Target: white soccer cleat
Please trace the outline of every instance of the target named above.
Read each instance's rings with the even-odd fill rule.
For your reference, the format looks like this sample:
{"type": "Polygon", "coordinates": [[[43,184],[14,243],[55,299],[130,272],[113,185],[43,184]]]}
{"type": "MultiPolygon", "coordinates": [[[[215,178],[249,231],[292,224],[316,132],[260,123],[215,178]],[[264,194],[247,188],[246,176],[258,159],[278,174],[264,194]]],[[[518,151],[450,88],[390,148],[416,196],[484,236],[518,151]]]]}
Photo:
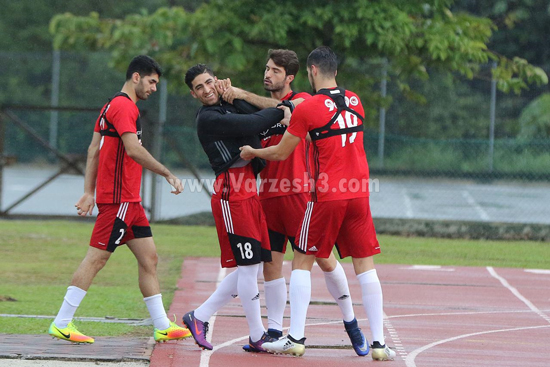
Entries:
{"type": "Polygon", "coordinates": [[[396,352],[391,349],[386,345],[382,345],[381,346],[379,342],[373,342],[373,345],[371,345],[371,355],[373,360],[385,361],[389,360],[393,360],[396,356],[396,352]]]}
{"type": "Polygon", "coordinates": [[[267,342],[262,345],[263,348],[270,353],[277,354],[289,354],[297,357],[302,356],[305,352],[305,348],[304,341],[305,343],[305,338],[298,340],[295,339],[288,335],[283,337],[276,341],[272,342],[267,342]]]}

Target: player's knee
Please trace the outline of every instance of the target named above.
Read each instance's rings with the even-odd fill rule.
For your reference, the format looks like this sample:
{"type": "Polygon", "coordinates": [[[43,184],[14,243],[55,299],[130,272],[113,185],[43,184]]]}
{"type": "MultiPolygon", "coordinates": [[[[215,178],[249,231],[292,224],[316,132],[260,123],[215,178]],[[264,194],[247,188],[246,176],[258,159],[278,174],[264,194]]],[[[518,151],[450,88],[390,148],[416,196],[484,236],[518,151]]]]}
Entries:
{"type": "Polygon", "coordinates": [[[141,268],[145,271],[149,273],[155,273],[156,271],[157,266],[158,262],[158,256],[156,252],[153,252],[149,254],[140,259],[139,264],[141,268]]]}
{"type": "Polygon", "coordinates": [[[298,270],[296,269],[305,270],[311,270],[314,262],[316,258],[312,255],[308,255],[302,254],[296,251],[295,251],[293,260],[292,265],[293,270],[298,270]]]}
{"type": "Polygon", "coordinates": [[[272,262],[268,262],[264,263],[263,274],[266,281],[277,279],[282,277],[282,263],[281,263],[274,261],[270,261],[272,262]]]}
{"type": "Polygon", "coordinates": [[[330,260],[332,259],[316,258],[316,261],[319,266],[323,272],[333,272],[336,267],[336,260],[332,261],[330,260]]]}

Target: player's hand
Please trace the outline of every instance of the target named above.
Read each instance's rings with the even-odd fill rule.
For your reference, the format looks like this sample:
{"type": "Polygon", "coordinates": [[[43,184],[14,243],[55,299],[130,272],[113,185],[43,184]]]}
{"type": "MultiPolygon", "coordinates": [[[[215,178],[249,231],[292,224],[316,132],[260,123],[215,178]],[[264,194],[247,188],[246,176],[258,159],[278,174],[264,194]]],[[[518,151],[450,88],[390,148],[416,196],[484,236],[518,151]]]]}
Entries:
{"type": "Polygon", "coordinates": [[[94,206],[95,206],[95,203],[94,194],[84,193],[75,205],[77,212],[78,215],[81,216],[92,215],[94,206]]]}
{"type": "Polygon", "coordinates": [[[245,99],[246,95],[245,91],[239,88],[235,87],[229,87],[222,95],[223,100],[224,100],[229,103],[233,104],[234,99],[245,99]]]}
{"type": "Polygon", "coordinates": [[[233,102],[236,97],[235,89],[234,87],[230,87],[224,91],[221,95],[223,100],[231,104],[233,104],[233,102]]]}
{"type": "Polygon", "coordinates": [[[291,117],[291,113],[290,108],[289,108],[285,106],[279,106],[276,108],[282,109],[284,112],[284,117],[280,122],[281,124],[285,126],[289,126],[290,121],[291,117]]]}
{"type": "Polygon", "coordinates": [[[254,152],[255,149],[248,145],[246,145],[239,148],[241,152],[240,155],[241,158],[247,160],[251,160],[255,157],[254,152]]]}
{"type": "Polygon", "coordinates": [[[227,79],[218,79],[215,84],[217,90],[220,95],[222,95],[225,91],[231,87],[231,81],[228,77],[227,79]]]}
{"type": "Polygon", "coordinates": [[[171,176],[166,177],[167,182],[171,185],[172,188],[171,193],[177,195],[184,191],[183,185],[180,179],[173,175],[169,175],[171,176]]]}

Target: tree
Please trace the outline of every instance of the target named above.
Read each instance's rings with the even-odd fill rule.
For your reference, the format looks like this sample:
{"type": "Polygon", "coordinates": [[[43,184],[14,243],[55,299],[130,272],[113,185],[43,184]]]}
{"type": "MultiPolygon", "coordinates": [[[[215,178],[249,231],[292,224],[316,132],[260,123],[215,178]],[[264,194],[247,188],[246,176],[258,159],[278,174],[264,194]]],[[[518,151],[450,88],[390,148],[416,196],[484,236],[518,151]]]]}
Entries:
{"type": "MultiPolygon", "coordinates": [[[[413,0],[405,2],[394,0],[379,1],[357,0],[296,2],[287,0],[258,2],[253,0],[212,0],[190,13],[180,7],[160,8],[153,13],[144,12],[127,16],[123,19],[103,19],[96,12],[86,16],[75,16],[68,13],[55,16],[50,25],[55,48],[70,49],[108,50],[112,53],[114,65],[124,68],[129,58],[137,53],[147,53],[158,59],[165,68],[172,87],[187,89],[183,84],[183,74],[187,68],[198,62],[208,62],[223,76],[230,76],[240,84],[247,87],[260,85],[257,75],[249,70],[262,70],[267,48],[288,48],[296,50],[303,61],[308,52],[322,44],[332,47],[340,57],[343,65],[339,74],[340,84],[361,94],[368,110],[373,113],[380,104],[387,104],[389,100],[382,100],[373,86],[380,78],[376,64],[386,58],[390,64],[390,75],[404,93],[415,98],[409,84],[410,79],[428,79],[428,69],[458,74],[471,78],[477,77],[481,66],[491,60],[498,60],[498,68],[492,71],[501,90],[519,92],[530,83],[545,84],[549,81],[543,70],[518,57],[507,58],[488,49],[487,45],[496,27],[490,19],[471,15],[464,12],[451,13],[452,0],[413,0]]],[[[302,89],[306,87],[305,73],[300,73],[297,83],[302,89]]]]}
{"type": "Polygon", "coordinates": [[[525,139],[548,139],[550,136],[550,93],[546,93],[530,103],[522,112],[519,119],[521,130],[519,136],[525,139]]]}

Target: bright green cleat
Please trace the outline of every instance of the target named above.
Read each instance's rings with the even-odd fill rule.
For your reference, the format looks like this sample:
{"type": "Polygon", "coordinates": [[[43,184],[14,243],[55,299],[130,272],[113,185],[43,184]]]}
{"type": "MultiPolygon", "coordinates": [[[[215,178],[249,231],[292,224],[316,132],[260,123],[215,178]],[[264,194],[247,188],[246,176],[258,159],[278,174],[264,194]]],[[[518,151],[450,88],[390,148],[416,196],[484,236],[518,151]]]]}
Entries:
{"type": "Polygon", "coordinates": [[[191,336],[191,332],[187,328],[179,326],[173,322],[170,322],[170,327],[164,330],[160,330],[156,328],[154,330],[154,340],[157,342],[164,342],[170,340],[176,340],[183,339],[187,338],[191,336]]]}
{"type": "Polygon", "coordinates": [[[87,343],[91,344],[94,343],[94,339],[91,337],[85,335],[78,331],[75,326],[71,321],[66,328],[58,328],[53,321],[49,329],[48,333],[54,337],[71,342],[76,343],[87,343]]]}

